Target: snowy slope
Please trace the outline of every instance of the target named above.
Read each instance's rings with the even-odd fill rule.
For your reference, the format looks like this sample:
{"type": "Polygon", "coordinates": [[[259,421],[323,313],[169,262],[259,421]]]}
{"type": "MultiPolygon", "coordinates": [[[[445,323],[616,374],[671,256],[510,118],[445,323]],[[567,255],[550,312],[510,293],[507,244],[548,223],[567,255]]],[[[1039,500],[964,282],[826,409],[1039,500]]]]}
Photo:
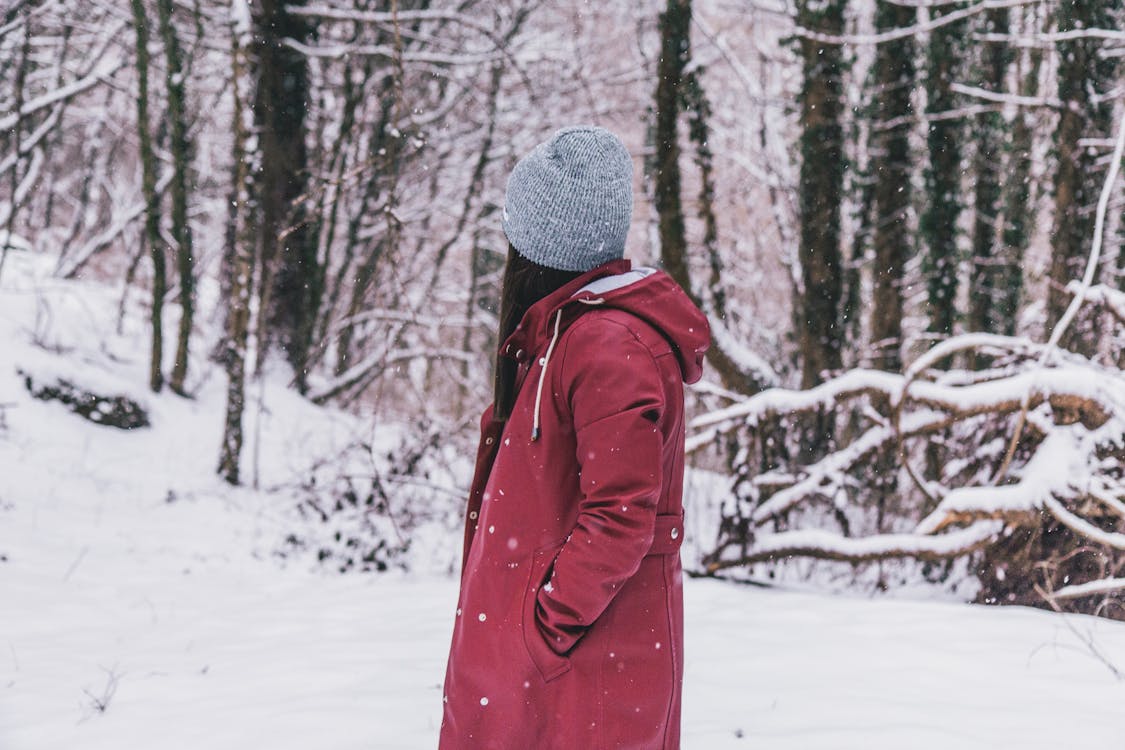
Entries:
{"type": "MultiPolygon", "coordinates": [[[[435,746],[440,715],[440,689],[456,593],[455,579],[435,574],[334,575],[305,564],[280,564],[271,551],[294,521],[283,494],[229,489],[213,476],[221,408],[221,376],[200,382],[196,400],[146,393],[142,318],[130,307],[121,336],[113,332],[118,291],[93,284],[52,281],[35,257],[14,254],[0,286],[0,403],[10,404],[0,436],[0,750],[229,748],[410,750],[435,746]],[[130,394],[150,408],[153,428],[126,433],[89,424],[54,404],[29,399],[14,367],[65,374],[130,394]]],[[[685,749],[738,748],[1121,748],[1125,730],[1125,688],[1085,642],[1125,670],[1125,624],[1014,608],[994,609],[946,603],[843,598],[688,579],[685,749]]],[[[267,384],[261,470],[264,487],[284,485],[312,451],[328,451],[353,439],[363,425],[345,415],[311,407],[279,384],[267,384]]],[[[432,542],[455,556],[458,539],[453,535],[432,542]]]]}

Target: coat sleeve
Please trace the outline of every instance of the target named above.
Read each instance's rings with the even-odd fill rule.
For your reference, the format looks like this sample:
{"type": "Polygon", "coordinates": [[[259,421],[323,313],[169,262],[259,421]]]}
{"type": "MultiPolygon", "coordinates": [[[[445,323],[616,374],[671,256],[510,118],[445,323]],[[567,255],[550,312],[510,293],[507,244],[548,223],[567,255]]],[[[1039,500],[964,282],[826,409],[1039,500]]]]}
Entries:
{"type": "Polygon", "coordinates": [[[581,321],[581,330],[574,330],[564,353],[561,375],[574,420],[581,495],[576,524],[554,561],[552,572],[537,593],[536,617],[546,642],[559,654],[567,653],[612,600],[621,586],[636,572],[651,547],[662,480],[664,393],[659,369],[651,353],[626,326],[611,320],[581,321]]]}

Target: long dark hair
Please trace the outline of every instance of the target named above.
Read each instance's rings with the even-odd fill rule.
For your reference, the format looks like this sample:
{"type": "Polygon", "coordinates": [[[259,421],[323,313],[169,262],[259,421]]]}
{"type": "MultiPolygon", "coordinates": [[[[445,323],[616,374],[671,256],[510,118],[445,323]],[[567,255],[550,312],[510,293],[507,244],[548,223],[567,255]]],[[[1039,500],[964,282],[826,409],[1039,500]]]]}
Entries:
{"type": "MultiPolygon", "coordinates": [[[[543,266],[526,259],[509,243],[508,257],[501,288],[499,319],[499,344],[503,343],[514,331],[526,312],[533,304],[583,274],[579,271],[564,271],[543,266]]],[[[515,381],[519,363],[498,351],[494,371],[494,419],[505,422],[510,415],[515,401],[515,381]]]]}

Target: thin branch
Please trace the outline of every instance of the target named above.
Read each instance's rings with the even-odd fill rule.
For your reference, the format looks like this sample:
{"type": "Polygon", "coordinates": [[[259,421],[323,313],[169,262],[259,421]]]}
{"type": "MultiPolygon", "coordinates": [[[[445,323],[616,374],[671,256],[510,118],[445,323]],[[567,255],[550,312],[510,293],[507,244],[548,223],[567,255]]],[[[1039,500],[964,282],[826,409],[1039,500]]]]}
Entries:
{"type": "Polygon", "coordinates": [[[951,90],[960,94],[984,100],[1002,104],[1010,104],[1027,107],[1046,107],[1061,109],[1065,107],[1064,103],[1059,99],[1052,97],[1035,97],[995,92],[983,88],[956,83],[951,85],[951,90]]]}
{"type": "Polygon", "coordinates": [[[1048,595],[1049,598],[1057,600],[1064,599],[1071,599],[1102,594],[1109,594],[1125,590],[1125,578],[1111,578],[1091,581],[1086,583],[1067,586],[1059,589],[1048,595]]]}
{"type": "Polygon", "coordinates": [[[932,31],[989,10],[1010,8],[1038,4],[1042,0],[983,0],[983,2],[933,18],[926,22],[907,27],[900,27],[889,31],[873,34],[847,35],[836,35],[826,34],[799,27],[794,31],[794,36],[800,37],[825,44],[840,45],[876,45],[932,31]]]}
{"type": "Polygon", "coordinates": [[[1125,534],[1114,532],[1108,532],[1098,527],[1068,510],[1053,496],[1049,496],[1044,499],[1044,508],[1063,524],[1076,533],[1085,537],[1097,543],[1119,550],[1125,550],[1125,534]]]}

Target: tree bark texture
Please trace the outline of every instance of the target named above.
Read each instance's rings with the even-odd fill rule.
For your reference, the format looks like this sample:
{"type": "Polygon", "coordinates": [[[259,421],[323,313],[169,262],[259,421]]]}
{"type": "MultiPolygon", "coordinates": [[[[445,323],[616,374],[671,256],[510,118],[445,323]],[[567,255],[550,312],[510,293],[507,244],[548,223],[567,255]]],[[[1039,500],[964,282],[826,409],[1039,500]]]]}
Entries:
{"type": "Polygon", "coordinates": [[[192,235],[188,220],[189,173],[191,156],[191,146],[187,130],[183,58],[176,30],[173,24],[173,0],[157,0],[159,24],[165,52],[168,117],[171,125],[170,140],[174,173],[171,185],[171,234],[177,245],[176,252],[180,286],[179,294],[182,312],[180,320],[175,360],[169,382],[169,387],[179,394],[185,394],[185,381],[188,369],[189,344],[194,314],[194,265],[192,235]]]}
{"type": "MultiPolygon", "coordinates": [[[[690,0],[668,0],[665,11],[660,16],[661,53],[657,68],[658,78],[655,97],[654,160],[654,203],[657,211],[663,268],[710,317],[714,312],[713,305],[699,297],[692,284],[688,256],[685,221],[681,193],[680,148],[678,130],[678,122],[684,97],[686,70],[691,59],[690,33],[692,9],[690,0]]],[[[714,340],[705,357],[728,389],[750,396],[764,387],[757,373],[747,371],[714,340]]]]}
{"type": "MultiPolygon", "coordinates": [[[[972,167],[975,180],[971,265],[970,269],[968,330],[1011,335],[1014,331],[1014,310],[1010,317],[1004,304],[1004,268],[1001,244],[1001,202],[1002,194],[1001,171],[1003,165],[1004,147],[1010,132],[1000,111],[981,112],[973,120],[975,150],[972,167]]],[[[988,90],[1003,91],[1012,56],[1006,45],[986,44],[981,46],[978,72],[988,90]]],[[[1007,34],[1009,30],[1008,9],[993,9],[984,14],[985,33],[1007,34]]]]}
{"type": "MultiPolygon", "coordinates": [[[[799,179],[800,223],[799,258],[804,286],[799,292],[798,334],[802,369],[801,388],[810,388],[823,381],[824,373],[840,369],[843,334],[840,309],[843,292],[840,243],[840,226],[845,164],[841,118],[843,50],[840,45],[829,45],[802,37],[800,44],[803,78],[800,100],[800,137],[801,165],[799,179]]],[[[828,34],[843,34],[845,1],[835,0],[825,3],[802,0],[798,5],[798,22],[802,27],[828,34]]]]}
{"type": "MultiPolygon", "coordinates": [[[[1104,173],[1096,164],[1097,151],[1079,144],[1079,139],[1106,136],[1111,126],[1112,102],[1094,98],[1114,87],[1115,59],[1106,59],[1098,55],[1102,42],[1092,38],[1062,40],[1058,44],[1058,98],[1063,102],[1054,139],[1057,163],[1054,178],[1055,225],[1051,234],[1051,257],[1047,310],[1048,326],[1053,327],[1061,318],[1072,297],[1065,288],[1068,281],[1082,278],[1093,235],[1094,220],[1092,208],[1097,199],[1104,173]]],[[[1108,3],[1098,0],[1075,0],[1059,3],[1056,9],[1057,28],[1061,32],[1084,28],[1115,28],[1108,3]]],[[[1090,354],[1095,337],[1092,331],[1076,325],[1070,328],[1062,344],[1090,354]]]]}
{"type": "Polygon", "coordinates": [[[292,368],[298,390],[307,391],[307,362],[317,314],[323,294],[324,270],[318,258],[316,219],[308,213],[305,197],[309,179],[305,121],[309,95],[309,74],[306,56],[286,45],[287,38],[303,44],[314,34],[305,18],[289,13],[283,0],[260,0],[254,20],[257,64],[257,87],[254,111],[261,152],[261,164],[257,182],[259,200],[261,243],[259,293],[263,312],[259,321],[260,360],[272,343],[280,346],[292,368]]]}
{"type": "Polygon", "coordinates": [[[222,355],[222,361],[228,377],[228,383],[223,435],[217,472],[231,485],[240,484],[240,458],[244,441],[243,420],[248,339],[250,329],[251,299],[254,266],[256,229],[253,218],[257,208],[252,186],[253,168],[259,163],[255,154],[250,152],[250,138],[253,121],[244,99],[252,89],[248,58],[249,32],[236,16],[232,25],[233,165],[233,183],[227,240],[223,261],[224,301],[226,305],[226,316],[222,355]]]}
{"type": "MultiPolygon", "coordinates": [[[[906,37],[878,45],[874,65],[872,94],[875,98],[876,121],[872,124],[871,153],[871,170],[874,180],[872,241],[874,253],[873,283],[874,287],[870,329],[873,349],[872,365],[880,369],[895,371],[901,369],[902,355],[903,280],[905,267],[913,245],[908,224],[910,214],[912,161],[909,140],[910,119],[913,107],[911,97],[915,81],[914,40],[906,37]]],[[[880,2],[876,14],[876,27],[879,32],[908,27],[914,23],[915,8],[880,2]]]]}
{"type": "MultiPolygon", "coordinates": [[[[964,41],[968,26],[964,20],[940,27],[931,32],[928,46],[926,87],[928,96],[927,114],[934,116],[929,123],[927,132],[928,162],[925,172],[926,204],[920,218],[920,233],[923,243],[923,270],[926,280],[928,303],[928,330],[943,338],[951,336],[957,318],[956,301],[958,282],[958,220],[962,209],[961,186],[961,142],[964,132],[961,118],[941,117],[959,105],[951,86],[959,80],[963,69],[964,41]]],[[[933,17],[938,18],[960,9],[961,3],[935,9],[933,17]]]]}
{"type": "Polygon", "coordinates": [[[137,107],[137,123],[142,175],[142,191],[145,202],[145,227],[142,241],[147,243],[152,263],[151,340],[149,386],[156,393],[163,388],[163,336],[162,321],[163,305],[166,287],[165,248],[159,232],[160,212],[160,201],[156,191],[157,163],[152,143],[149,113],[149,90],[148,21],[142,0],[131,0],[135,28],[138,84],[137,107]]]}

